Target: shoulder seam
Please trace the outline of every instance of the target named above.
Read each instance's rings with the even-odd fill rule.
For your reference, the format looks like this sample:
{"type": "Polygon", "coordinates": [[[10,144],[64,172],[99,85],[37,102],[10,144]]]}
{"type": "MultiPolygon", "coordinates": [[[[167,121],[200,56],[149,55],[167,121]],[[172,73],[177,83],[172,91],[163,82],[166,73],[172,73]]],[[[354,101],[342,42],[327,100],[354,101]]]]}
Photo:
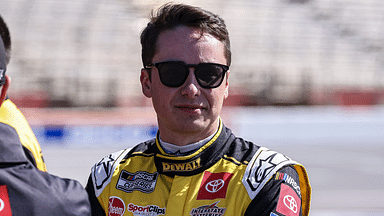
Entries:
{"type": "Polygon", "coordinates": [[[223,158],[224,159],[233,163],[234,163],[234,164],[239,166],[240,165],[246,165],[249,163],[246,161],[241,162],[237,160],[237,159],[233,157],[229,157],[228,155],[224,155],[223,158]]]}

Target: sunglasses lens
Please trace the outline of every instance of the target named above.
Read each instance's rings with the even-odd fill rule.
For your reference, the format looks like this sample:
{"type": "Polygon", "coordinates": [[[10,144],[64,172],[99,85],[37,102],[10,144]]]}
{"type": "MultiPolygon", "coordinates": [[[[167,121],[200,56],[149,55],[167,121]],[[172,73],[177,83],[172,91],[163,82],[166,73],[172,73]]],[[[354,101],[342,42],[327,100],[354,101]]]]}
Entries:
{"type": "Polygon", "coordinates": [[[182,62],[162,62],[156,64],[162,84],[168,87],[178,87],[182,86],[187,79],[189,74],[189,68],[194,66],[195,70],[195,76],[200,86],[207,89],[214,88],[220,86],[223,80],[225,73],[228,69],[228,66],[211,63],[203,63],[196,65],[188,65],[182,62]]]}
{"type": "Polygon", "coordinates": [[[217,65],[209,64],[204,64],[206,65],[201,65],[197,68],[196,69],[195,74],[198,81],[200,85],[204,88],[215,88],[219,86],[222,83],[224,70],[223,68],[217,65]]]}
{"type": "Polygon", "coordinates": [[[182,86],[188,76],[188,72],[185,66],[175,63],[168,63],[166,62],[159,65],[158,68],[161,82],[166,86],[171,87],[177,87],[182,86]]]}

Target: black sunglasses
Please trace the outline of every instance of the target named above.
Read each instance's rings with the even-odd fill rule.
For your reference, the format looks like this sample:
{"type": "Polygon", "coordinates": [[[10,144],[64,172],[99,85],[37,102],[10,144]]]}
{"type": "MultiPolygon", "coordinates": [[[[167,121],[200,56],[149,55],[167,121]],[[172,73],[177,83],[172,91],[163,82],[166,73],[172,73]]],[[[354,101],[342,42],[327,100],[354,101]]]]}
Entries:
{"type": "Polygon", "coordinates": [[[187,64],[183,62],[179,61],[166,61],[152,64],[145,66],[145,69],[148,69],[156,67],[159,72],[159,76],[162,84],[168,87],[178,87],[182,86],[187,79],[189,74],[189,68],[195,68],[194,73],[198,83],[202,87],[208,89],[215,88],[221,85],[222,81],[224,80],[225,74],[229,69],[230,66],[213,63],[187,64]]]}

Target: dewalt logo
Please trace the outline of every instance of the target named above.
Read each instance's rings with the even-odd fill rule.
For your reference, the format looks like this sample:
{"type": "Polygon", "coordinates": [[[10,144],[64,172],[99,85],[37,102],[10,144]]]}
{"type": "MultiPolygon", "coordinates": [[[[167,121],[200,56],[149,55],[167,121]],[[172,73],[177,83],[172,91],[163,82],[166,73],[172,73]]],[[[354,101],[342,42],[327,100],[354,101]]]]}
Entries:
{"type": "Polygon", "coordinates": [[[195,160],[190,162],[184,163],[166,163],[164,162],[162,163],[163,167],[163,172],[178,171],[182,171],[180,172],[187,171],[192,171],[197,169],[201,167],[201,159],[199,158],[195,160]]]}

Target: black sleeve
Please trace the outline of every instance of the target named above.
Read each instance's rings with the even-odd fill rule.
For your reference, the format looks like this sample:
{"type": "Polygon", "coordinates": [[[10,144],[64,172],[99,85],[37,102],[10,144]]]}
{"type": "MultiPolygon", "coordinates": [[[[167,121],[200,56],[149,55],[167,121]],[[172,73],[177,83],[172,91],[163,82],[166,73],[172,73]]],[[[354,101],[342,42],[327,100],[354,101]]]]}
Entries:
{"type": "Polygon", "coordinates": [[[98,201],[96,196],[95,195],[94,187],[93,185],[91,176],[89,176],[88,181],[86,186],[86,190],[88,194],[91,205],[92,212],[92,216],[106,216],[106,215],[102,207],[98,201]]]}
{"type": "MultiPolygon", "coordinates": [[[[92,214],[91,213],[90,205],[87,194],[83,186],[77,181],[72,179],[62,178],[44,172],[39,170],[36,170],[43,175],[49,176],[51,180],[56,181],[56,189],[54,184],[50,185],[52,193],[51,199],[54,199],[54,192],[56,195],[58,200],[57,202],[62,204],[62,210],[57,212],[61,212],[63,214],[55,214],[58,215],[80,215],[84,216],[92,214]],[[54,191],[55,188],[56,194],[54,191]]],[[[49,199],[49,197],[46,198],[49,199]]]]}
{"type": "Polygon", "coordinates": [[[14,215],[54,215],[77,216],[86,216],[91,215],[91,208],[87,193],[82,185],[77,181],[70,179],[61,178],[57,176],[39,170],[27,159],[18,135],[16,129],[0,122],[0,185],[5,185],[8,190],[4,193],[9,199],[10,209],[14,215]]]}
{"type": "Polygon", "coordinates": [[[10,201],[13,215],[55,215],[78,216],[86,216],[91,215],[91,209],[87,194],[83,186],[77,181],[70,179],[61,178],[39,170],[29,163],[19,166],[15,166],[11,173],[5,173],[8,178],[12,175],[12,181],[5,182],[9,190],[10,201]]]}
{"type": "MultiPolygon", "coordinates": [[[[286,188],[287,186],[293,190],[292,194],[293,193],[297,195],[298,199],[296,202],[297,209],[282,209],[288,212],[292,210],[296,211],[295,215],[301,216],[301,199],[298,173],[296,171],[292,166],[286,166],[277,171],[266,184],[256,197],[252,201],[245,212],[244,216],[268,216],[272,215],[277,216],[285,216],[284,212],[277,208],[280,204],[284,208],[283,203],[279,203],[280,198],[280,194],[282,187],[286,188]]],[[[293,207],[296,205],[291,204],[293,207]]]]}
{"type": "Polygon", "coordinates": [[[35,159],[32,153],[33,152],[30,152],[23,144],[22,146],[27,159],[37,168],[36,160],[35,159]]]}

